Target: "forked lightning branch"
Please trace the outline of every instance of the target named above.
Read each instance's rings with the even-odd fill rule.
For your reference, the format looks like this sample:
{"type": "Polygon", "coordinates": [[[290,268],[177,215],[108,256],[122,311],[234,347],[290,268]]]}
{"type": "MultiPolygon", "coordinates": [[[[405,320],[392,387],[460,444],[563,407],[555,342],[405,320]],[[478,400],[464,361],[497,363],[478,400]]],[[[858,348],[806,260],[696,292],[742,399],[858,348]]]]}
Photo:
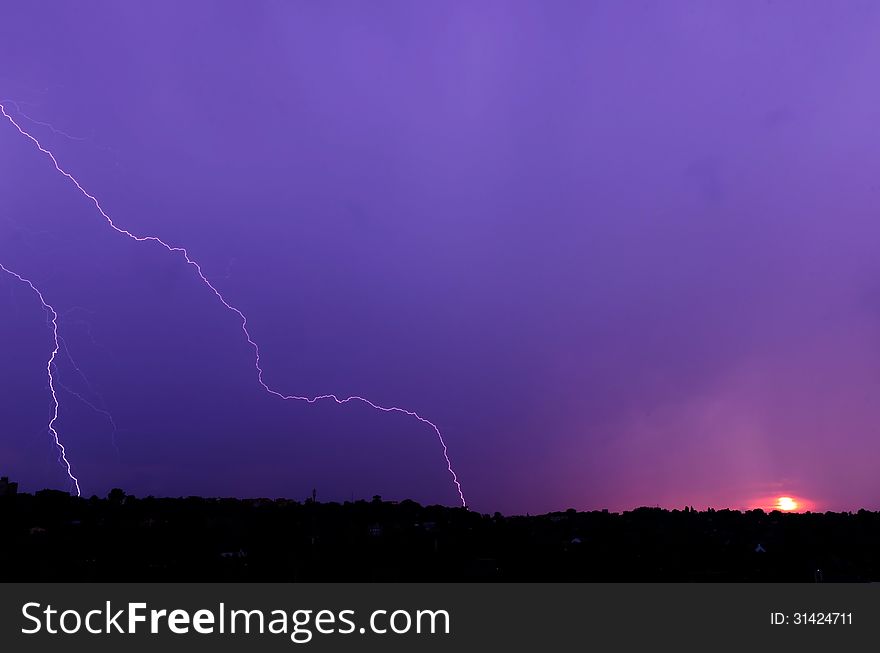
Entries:
{"type": "MultiPolygon", "coordinates": [[[[87,191],[73,175],[61,167],[55,155],[8,113],[4,104],[0,103],[0,114],[23,136],[51,161],[56,171],[71,182],[80,194],[91,202],[108,225],[116,232],[138,242],[148,242],[156,244],[173,254],[180,255],[187,264],[193,267],[202,284],[209,289],[221,304],[238,318],[242,332],[254,355],[254,366],[259,384],[267,393],[284,400],[304,401],[311,404],[323,400],[330,400],[340,405],[356,402],[363,403],[376,410],[387,413],[399,413],[413,418],[430,428],[438,439],[447,469],[451,477],[462,506],[466,507],[467,503],[458,476],[454,470],[445,440],[438,426],[415,411],[395,406],[384,406],[360,395],[341,397],[334,394],[325,394],[314,396],[305,396],[285,394],[273,388],[265,382],[260,349],[250,333],[247,318],[241,310],[230,303],[204,273],[200,264],[182,247],[171,245],[157,236],[149,235],[138,235],[117,225],[108,213],[104,210],[96,197],[87,191]]],[[[77,494],[80,493],[79,482],[72,472],[54,425],[58,418],[57,396],[51,387],[56,409],[48,428],[55,439],[68,474],[76,487],[77,494]]],[[[51,367],[57,354],[57,324],[55,324],[55,335],[56,349],[50,362],[50,386],[52,386],[51,367]]],[[[44,307],[50,308],[39,295],[44,307]]],[[[39,294],[36,288],[30,283],[32,289],[39,294]]]]}

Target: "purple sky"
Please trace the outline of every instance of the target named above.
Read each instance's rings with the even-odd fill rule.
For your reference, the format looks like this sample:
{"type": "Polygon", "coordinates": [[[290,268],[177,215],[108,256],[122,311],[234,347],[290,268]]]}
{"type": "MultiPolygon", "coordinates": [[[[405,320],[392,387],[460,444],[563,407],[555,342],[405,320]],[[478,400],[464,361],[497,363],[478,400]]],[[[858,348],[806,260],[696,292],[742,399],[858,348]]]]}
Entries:
{"type": "MultiPolygon", "coordinates": [[[[225,296],[248,315],[270,385],[291,394],[354,394],[417,411],[440,425],[470,504],[479,510],[517,512],[649,505],[749,507],[783,494],[819,509],[880,508],[880,84],[880,6],[875,2],[179,2],[5,3],[0,11],[0,94],[11,114],[53,151],[121,226],[186,246],[225,296]]],[[[88,384],[64,356],[57,369],[61,382],[116,418],[118,454],[107,419],[64,391],[59,429],[86,496],[118,485],[133,493],[304,497],[315,487],[323,500],[380,495],[455,505],[457,497],[434,433],[416,420],[355,405],[285,403],[262,392],[238,323],[177,256],[122,237],[5,119],[0,122],[0,262],[33,280],[62,315],[61,332],[88,384]]],[[[38,302],[26,288],[4,276],[0,281],[0,472],[19,479],[25,489],[68,486],[46,431],[48,334],[38,302]]]]}

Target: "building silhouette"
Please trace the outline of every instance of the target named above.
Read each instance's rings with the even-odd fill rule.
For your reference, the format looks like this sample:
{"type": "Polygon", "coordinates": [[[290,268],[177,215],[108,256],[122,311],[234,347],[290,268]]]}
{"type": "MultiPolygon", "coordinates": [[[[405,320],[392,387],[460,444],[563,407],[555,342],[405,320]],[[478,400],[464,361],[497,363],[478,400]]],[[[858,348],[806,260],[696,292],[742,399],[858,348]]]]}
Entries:
{"type": "Polygon", "coordinates": [[[17,494],[18,487],[18,483],[9,481],[9,477],[4,476],[0,478],[0,496],[13,496],[17,494]]]}

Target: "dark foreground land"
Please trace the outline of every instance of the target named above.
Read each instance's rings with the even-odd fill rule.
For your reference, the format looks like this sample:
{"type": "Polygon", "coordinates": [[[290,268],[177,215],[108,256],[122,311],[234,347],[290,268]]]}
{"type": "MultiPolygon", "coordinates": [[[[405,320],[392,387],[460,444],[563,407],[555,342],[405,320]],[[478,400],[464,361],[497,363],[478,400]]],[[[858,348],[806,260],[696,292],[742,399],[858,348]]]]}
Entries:
{"type": "Polygon", "coordinates": [[[538,516],[510,517],[485,515],[463,509],[375,500],[340,504],[261,499],[135,498],[116,490],[106,499],[81,499],[53,491],[0,497],[0,581],[246,581],[827,581],[880,581],[880,512],[791,514],[720,510],[703,512],[643,508],[623,513],[569,511],[538,516]]]}

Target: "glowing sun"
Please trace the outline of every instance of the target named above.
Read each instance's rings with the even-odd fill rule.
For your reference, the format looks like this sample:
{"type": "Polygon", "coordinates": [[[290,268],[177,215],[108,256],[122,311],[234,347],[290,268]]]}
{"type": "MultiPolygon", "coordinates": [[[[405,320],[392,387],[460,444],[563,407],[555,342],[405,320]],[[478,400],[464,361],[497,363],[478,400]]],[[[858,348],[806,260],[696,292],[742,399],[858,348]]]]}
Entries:
{"type": "Polygon", "coordinates": [[[781,511],[796,511],[799,507],[799,503],[792,498],[787,496],[778,497],[777,502],[775,508],[781,511]]]}

